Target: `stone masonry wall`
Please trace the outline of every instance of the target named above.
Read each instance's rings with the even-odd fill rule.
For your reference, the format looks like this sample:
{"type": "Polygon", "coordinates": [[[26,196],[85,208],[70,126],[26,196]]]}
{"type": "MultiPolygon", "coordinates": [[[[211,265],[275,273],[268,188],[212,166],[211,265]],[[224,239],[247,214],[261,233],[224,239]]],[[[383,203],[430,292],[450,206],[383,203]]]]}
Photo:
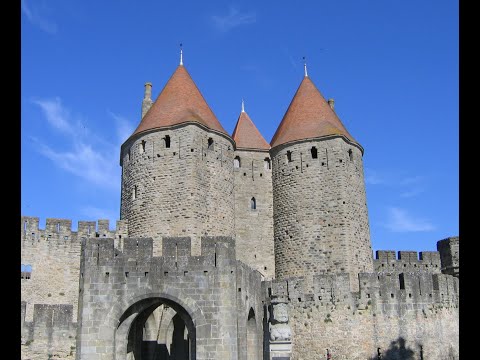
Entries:
{"type": "Polygon", "coordinates": [[[71,220],[51,218],[47,218],[45,229],[39,229],[39,217],[21,216],[21,265],[31,265],[31,274],[22,273],[21,286],[22,316],[22,359],[45,359],[48,354],[53,359],[73,359],[75,355],[75,340],[77,324],[79,278],[80,270],[81,238],[110,237],[118,244],[127,233],[127,224],[122,221],[117,221],[117,228],[113,231],[109,230],[109,220],[87,221],[78,221],[78,231],[71,231],[71,220]]]}
{"type": "Polygon", "coordinates": [[[413,272],[417,273],[421,272],[436,273],[441,273],[440,253],[433,251],[426,251],[418,253],[415,251],[398,251],[398,260],[395,251],[389,250],[391,251],[376,251],[376,255],[374,261],[374,272],[398,274],[404,272],[413,272]]]}
{"type": "MultiPolygon", "coordinates": [[[[327,139],[297,142],[286,146],[281,146],[271,149],[273,164],[273,190],[275,253],[275,267],[277,279],[310,274],[347,272],[355,280],[359,272],[373,272],[372,255],[363,171],[362,156],[360,149],[347,143],[343,138],[336,137],[327,139]],[[317,149],[317,158],[312,157],[312,146],[317,149]],[[291,151],[291,161],[287,161],[287,151],[291,151]]],[[[358,290],[358,283],[351,281],[352,290],[358,290]]]]}
{"type": "Polygon", "coordinates": [[[117,221],[117,231],[109,231],[109,220],[98,220],[98,229],[96,221],[78,221],[78,232],[71,231],[71,220],[50,218],[46,218],[46,229],[39,229],[39,217],[21,216],[21,264],[30,265],[32,270],[29,279],[21,278],[21,300],[26,302],[26,321],[33,322],[34,304],[71,304],[75,310],[73,314],[73,321],[77,321],[77,311],[81,244],[81,237],[94,237],[98,236],[114,238],[117,243],[121,237],[126,235],[127,224],[122,221],[117,221]]]}
{"type": "MultiPolygon", "coordinates": [[[[144,311],[139,306],[147,300],[166,302],[170,307],[181,306],[192,319],[196,333],[196,360],[215,359],[221,360],[246,359],[244,341],[238,329],[244,329],[242,323],[246,321],[245,312],[252,307],[256,313],[261,311],[260,274],[254,270],[236,260],[234,239],[224,237],[202,237],[201,242],[201,256],[191,256],[191,239],[187,237],[172,237],[162,239],[162,257],[153,257],[153,240],[149,238],[129,238],[124,240],[123,252],[114,248],[113,239],[91,238],[84,240],[81,273],[79,311],[81,321],[77,342],[77,359],[88,360],[112,360],[120,356],[125,357],[119,351],[127,349],[128,321],[144,311]],[[125,322],[127,331],[122,333],[125,322]]],[[[257,353],[262,354],[261,340],[257,353]]],[[[262,324],[259,316],[258,325],[262,324]]],[[[256,330],[261,334],[261,327],[256,330]]]]}
{"type": "Polygon", "coordinates": [[[21,307],[21,315],[22,319],[21,326],[21,338],[22,336],[21,355],[22,359],[36,360],[53,359],[66,359],[73,360],[76,355],[76,338],[77,324],[72,322],[73,315],[75,312],[72,305],[57,305],[35,304],[32,321],[26,323],[25,318],[26,303],[22,300],[21,307]]]}
{"type": "Polygon", "coordinates": [[[288,299],[289,321],[292,331],[292,359],[312,360],[326,357],[327,348],[333,359],[352,360],[377,359],[377,354],[390,359],[410,359],[414,360],[427,359],[449,360],[458,359],[459,343],[458,279],[449,275],[434,274],[405,273],[398,275],[359,274],[360,292],[349,292],[349,276],[346,274],[314,276],[313,287],[304,278],[293,278],[286,281],[273,281],[270,285],[271,296],[288,299]]]}
{"type": "Polygon", "coordinates": [[[441,259],[441,269],[442,273],[459,276],[459,237],[457,236],[455,237],[451,237],[441,240],[437,242],[437,250],[439,251],[441,259]]]}
{"type": "Polygon", "coordinates": [[[257,270],[267,279],[272,279],[275,274],[274,245],[273,238],[273,205],[271,165],[265,164],[265,159],[270,159],[269,151],[255,151],[235,150],[235,157],[240,157],[240,167],[234,169],[235,179],[234,183],[235,203],[235,231],[237,254],[238,259],[257,270]],[[251,209],[251,198],[256,199],[256,209],[251,209]]]}
{"type": "Polygon", "coordinates": [[[192,236],[192,254],[200,255],[200,237],[205,235],[214,236],[234,236],[233,165],[233,140],[215,133],[195,124],[184,124],[179,126],[147,133],[139,137],[129,139],[122,147],[121,161],[122,171],[121,219],[128,219],[130,237],[152,237],[154,241],[154,255],[161,255],[161,240],[163,236],[192,236]],[[170,136],[170,147],[167,149],[164,138],[170,136]],[[208,148],[208,138],[213,139],[213,148],[208,148]]]}

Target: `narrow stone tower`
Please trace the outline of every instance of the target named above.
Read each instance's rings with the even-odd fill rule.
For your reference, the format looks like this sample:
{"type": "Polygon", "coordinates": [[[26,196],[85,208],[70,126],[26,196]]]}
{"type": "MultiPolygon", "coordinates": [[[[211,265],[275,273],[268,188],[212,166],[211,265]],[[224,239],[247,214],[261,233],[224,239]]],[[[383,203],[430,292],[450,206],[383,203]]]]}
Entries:
{"type": "Polygon", "coordinates": [[[272,172],[269,152],[270,146],[260,133],[245,110],[242,102],[242,109],[232,136],[236,144],[234,163],[234,169],[235,179],[234,183],[235,191],[235,227],[237,255],[239,259],[259,271],[267,279],[272,279],[275,273],[274,266],[273,217],[272,172]]]}
{"type": "Polygon", "coordinates": [[[358,272],[373,272],[373,266],[362,159],[364,149],[349,133],[335,113],[332,101],[327,102],[305,72],[305,76],[298,89],[271,142],[274,216],[275,264],[276,278],[281,279],[293,276],[305,276],[326,273],[349,273],[351,290],[358,291],[358,272]]]}
{"type": "Polygon", "coordinates": [[[155,101],[150,105],[148,101],[151,85],[147,83],[145,99],[142,108],[142,120],[134,132],[121,147],[120,164],[122,168],[121,203],[121,220],[128,220],[130,237],[152,237],[154,241],[154,256],[161,255],[161,237],[172,236],[190,236],[192,240],[192,255],[200,255],[200,238],[205,235],[214,236],[234,236],[233,170],[234,142],[218,121],[182,63],[177,68],[155,101]]]}

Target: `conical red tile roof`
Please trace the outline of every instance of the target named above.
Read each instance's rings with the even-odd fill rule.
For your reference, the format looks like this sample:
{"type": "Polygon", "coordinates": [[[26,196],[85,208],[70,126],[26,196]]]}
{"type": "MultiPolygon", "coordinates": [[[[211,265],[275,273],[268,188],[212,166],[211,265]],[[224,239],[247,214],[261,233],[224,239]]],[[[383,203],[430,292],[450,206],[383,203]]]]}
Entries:
{"type": "Polygon", "coordinates": [[[234,130],[232,136],[236,144],[237,148],[268,150],[270,149],[270,145],[268,143],[261,134],[250,118],[246,112],[242,111],[238,119],[234,130]]]}
{"type": "Polygon", "coordinates": [[[272,139],[270,144],[272,148],[279,145],[293,141],[321,137],[331,135],[343,135],[352,141],[358,144],[358,142],[351,136],[335,113],[316,87],[309,77],[305,76],[295,94],[283,118],[272,139]]]}
{"type": "Polygon", "coordinates": [[[152,129],[165,127],[192,121],[199,123],[209,128],[223,133],[228,135],[213,113],[189,74],[183,65],[179,65],[151,107],[145,115],[132,135],[148,130],[152,129]]]}

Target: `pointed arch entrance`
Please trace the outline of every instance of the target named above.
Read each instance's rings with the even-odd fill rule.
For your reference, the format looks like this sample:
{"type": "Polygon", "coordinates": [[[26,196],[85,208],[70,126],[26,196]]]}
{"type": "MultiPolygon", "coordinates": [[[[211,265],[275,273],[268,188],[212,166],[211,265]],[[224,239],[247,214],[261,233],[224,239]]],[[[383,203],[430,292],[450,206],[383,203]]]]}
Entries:
{"type": "Polygon", "coordinates": [[[133,304],[122,314],[115,332],[115,360],[191,360],[196,359],[196,328],[191,316],[183,306],[167,298],[156,297],[141,300],[133,304]]]}

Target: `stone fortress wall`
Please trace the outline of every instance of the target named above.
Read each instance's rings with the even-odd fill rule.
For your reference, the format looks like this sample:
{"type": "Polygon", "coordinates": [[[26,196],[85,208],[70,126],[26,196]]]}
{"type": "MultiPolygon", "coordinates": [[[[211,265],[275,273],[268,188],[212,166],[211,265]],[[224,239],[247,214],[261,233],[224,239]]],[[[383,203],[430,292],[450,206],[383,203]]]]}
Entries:
{"type": "Polygon", "coordinates": [[[161,255],[162,248],[161,239],[165,236],[191,236],[193,254],[200,254],[200,236],[234,236],[233,162],[234,146],[233,140],[194,123],[133,136],[122,146],[121,161],[122,170],[121,219],[129,222],[129,237],[152,237],[154,241],[154,255],[161,255]]]}
{"type": "Polygon", "coordinates": [[[235,205],[235,235],[238,259],[259,271],[267,279],[272,279],[275,274],[275,262],[273,234],[273,204],[271,159],[268,151],[258,151],[236,150],[235,155],[234,169],[235,179],[234,183],[235,205]]]}
{"type": "MultiPolygon", "coordinates": [[[[360,272],[373,272],[372,256],[363,171],[362,152],[359,148],[348,143],[338,136],[328,139],[296,142],[271,149],[273,164],[273,193],[275,244],[275,266],[277,279],[306,275],[305,271],[316,274],[325,273],[347,272],[354,280],[360,272]]],[[[351,282],[352,290],[358,290],[357,283],[351,282]]]]}
{"type": "Polygon", "coordinates": [[[50,218],[46,219],[45,229],[39,229],[39,217],[21,216],[21,262],[23,266],[29,266],[29,272],[22,272],[21,277],[21,318],[22,358],[44,359],[47,354],[56,354],[62,357],[74,359],[75,353],[75,340],[77,325],[81,246],[81,238],[112,238],[116,246],[120,248],[128,230],[127,223],[121,220],[117,222],[115,231],[109,230],[109,220],[87,221],[79,221],[77,231],[72,231],[72,220],[50,218]]]}
{"type": "Polygon", "coordinates": [[[293,359],[313,359],[312,354],[325,358],[328,351],[336,359],[373,359],[388,354],[416,360],[425,359],[456,359],[459,355],[459,320],[458,316],[459,294],[458,278],[445,274],[434,274],[422,270],[415,272],[407,272],[398,274],[362,273],[358,276],[359,292],[350,292],[350,274],[315,275],[307,281],[306,277],[295,277],[280,281],[266,282],[265,286],[270,294],[271,301],[288,304],[289,323],[291,332],[293,359]]]}
{"type": "Polygon", "coordinates": [[[437,242],[437,250],[441,253],[441,258],[442,272],[456,276],[460,275],[459,274],[459,237],[458,236],[454,237],[450,237],[437,242]]]}

